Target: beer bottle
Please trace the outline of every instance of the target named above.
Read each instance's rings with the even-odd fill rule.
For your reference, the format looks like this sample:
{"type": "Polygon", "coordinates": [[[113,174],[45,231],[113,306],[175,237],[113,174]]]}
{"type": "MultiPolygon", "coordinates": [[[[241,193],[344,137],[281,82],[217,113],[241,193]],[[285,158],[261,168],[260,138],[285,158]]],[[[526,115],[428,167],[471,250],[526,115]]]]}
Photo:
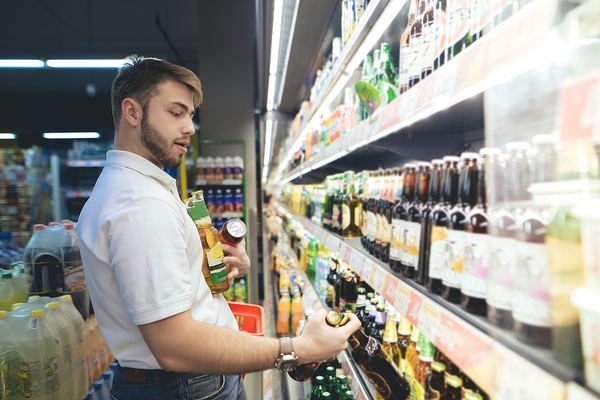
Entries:
{"type": "Polygon", "coordinates": [[[427,386],[427,381],[431,373],[431,365],[433,361],[435,352],[435,348],[434,344],[425,338],[422,345],[421,351],[419,357],[419,363],[417,367],[416,377],[415,388],[417,399],[424,399],[427,386]]]}
{"type": "Polygon", "coordinates": [[[418,266],[418,262],[420,249],[419,249],[421,233],[421,212],[427,201],[428,189],[431,176],[431,163],[422,162],[418,164],[419,170],[416,185],[416,195],[413,202],[408,206],[407,213],[407,219],[405,225],[405,253],[406,257],[402,267],[402,274],[409,278],[414,278],[415,270],[418,266]]]}
{"type": "MultiPolygon", "coordinates": [[[[202,238],[201,229],[197,223],[200,219],[198,215],[198,211],[195,206],[193,198],[189,198],[184,201],[186,206],[188,214],[196,224],[199,234],[202,238]]],[[[213,286],[213,284],[205,252],[204,252],[203,256],[202,271],[204,277],[207,284],[209,288],[213,286]]]]}
{"type": "Polygon", "coordinates": [[[400,52],[399,65],[400,75],[399,79],[400,95],[409,89],[409,78],[412,56],[410,44],[411,28],[416,17],[419,1],[417,0],[411,0],[410,4],[409,15],[407,26],[400,39],[400,52]]]}
{"type": "Polygon", "coordinates": [[[347,391],[351,391],[351,387],[348,383],[347,378],[345,375],[339,375],[341,376],[337,377],[338,383],[337,387],[333,395],[334,400],[345,400],[346,398],[346,393],[347,391]]]}
{"type": "Polygon", "coordinates": [[[360,287],[358,290],[358,295],[356,305],[354,312],[357,317],[361,323],[361,329],[365,329],[364,328],[368,319],[368,313],[366,309],[366,297],[365,292],[366,292],[364,288],[360,287]]]}
{"type": "MultiPolygon", "coordinates": [[[[527,187],[527,183],[521,181],[529,179],[529,166],[526,156],[526,152],[531,147],[525,142],[513,142],[506,145],[510,157],[506,161],[502,183],[503,190],[500,194],[505,193],[503,204],[491,217],[489,232],[491,236],[492,247],[488,280],[488,289],[486,299],[488,307],[488,319],[493,325],[507,329],[513,329],[514,322],[512,316],[512,301],[514,293],[515,267],[518,257],[514,252],[517,248],[516,233],[518,229],[517,221],[523,213],[523,198],[528,192],[522,193],[520,188],[527,187]]],[[[495,180],[497,186],[499,180],[495,180]]]]}
{"type": "Polygon", "coordinates": [[[357,202],[357,208],[354,213],[355,223],[358,228],[358,235],[362,240],[363,236],[362,227],[363,222],[362,207],[364,192],[366,183],[366,179],[363,172],[362,172],[357,175],[355,188],[356,192],[357,202]]]}
{"type": "Polygon", "coordinates": [[[385,306],[380,302],[376,305],[375,320],[374,324],[371,324],[371,328],[369,332],[365,332],[367,335],[376,339],[381,343],[383,342],[383,332],[385,329],[386,322],[385,311],[385,306]]]}
{"type": "Polygon", "coordinates": [[[345,285],[341,285],[346,280],[341,277],[346,275],[347,271],[344,267],[345,264],[341,262],[338,258],[333,258],[334,263],[336,263],[337,274],[336,275],[336,280],[334,286],[335,292],[334,290],[335,295],[334,300],[334,305],[333,309],[338,312],[340,312],[340,300],[342,300],[341,306],[344,307],[345,305],[345,285]],[[342,287],[344,290],[344,295],[342,298],[342,287]]]}
{"type": "Polygon", "coordinates": [[[423,15],[427,6],[427,0],[420,0],[417,14],[415,20],[414,20],[410,29],[410,41],[409,41],[411,56],[409,70],[409,88],[410,88],[417,84],[421,79],[422,55],[423,48],[422,37],[422,21],[423,15]]]}
{"type": "Polygon", "coordinates": [[[448,15],[449,19],[448,32],[448,38],[447,59],[449,60],[458,54],[465,48],[470,45],[472,41],[470,27],[471,1],[467,0],[448,0],[448,15]]]}
{"type": "Polygon", "coordinates": [[[397,367],[401,370],[401,365],[400,350],[398,346],[398,337],[396,327],[395,319],[393,313],[387,313],[387,318],[383,340],[382,347],[388,354],[397,367]]]}
{"type": "Polygon", "coordinates": [[[357,304],[359,293],[359,288],[362,283],[362,279],[353,270],[348,270],[348,273],[345,278],[345,307],[344,311],[348,310],[355,311],[357,304]]]}
{"type": "Polygon", "coordinates": [[[363,248],[367,248],[368,242],[368,205],[370,200],[371,192],[370,193],[373,183],[373,173],[368,171],[363,171],[363,176],[365,180],[362,199],[362,229],[361,243],[363,248]]]}
{"type": "Polygon", "coordinates": [[[335,368],[331,366],[329,366],[326,370],[326,374],[323,386],[324,386],[325,391],[331,393],[335,393],[336,388],[337,390],[338,383],[337,381],[335,368]]]}
{"type": "Polygon", "coordinates": [[[322,376],[317,376],[316,379],[316,384],[313,388],[310,400],[318,400],[322,399],[322,395],[325,390],[324,387],[324,377],[322,376]]]}
{"type": "Polygon", "coordinates": [[[483,400],[483,398],[480,393],[474,392],[466,392],[465,395],[464,399],[467,400],[483,400]]]}
{"type": "Polygon", "coordinates": [[[435,16],[434,14],[435,38],[433,61],[433,69],[436,70],[445,63],[446,58],[448,36],[447,35],[447,16],[446,12],[447,6],[447,0],[435,0],[435,16]]]}
{"type": "Polygon", "coordinates": [[[405,250],[405,224],[407,216],[407,209],[414,199],[414,195],[416,179],[416,164],[406,164],[404,167],[404,180],[401,200],[394,208],[392,216],[392,240],[390,250],[390,258],[389,262],[390,268],[396,272],[401,272],[402,268],[405,250]]]}
{"type": "Polygon", "coordinates": [[[431,214],[431,225],[429,263],[429,271],[426,283],[426,288],[436,294],[441,294],[442,288],[442,272],[446,267],[451,268],[452,256],[451,252],[446,250],[449,246],[447,229],[449,222],[449,216],[451,208],[456,204],[458,191],[458,166],[459,158],[454,156],[447,156],[443,158],[445,164],[442,179],[442,193],[440,203],[433,210],[431,214]]]}
{"type": "Polygon", "coordinates": [[[375,171],[373,177],[373,187],[368,207],[368,241],[366,250],[368,250],[370,254],[374,253],[376,233],[377,233],[377,221],[375,212],[378,200],[381,182],[381,171],[375,171]]]}
{"type": "Polygon", "coordinates": [[[348,193],[345,198],[342,205],[342,237],[360,237],[360,222],[362,218],[359,199],[356,195],[355,189],[356,178],[351,170],[348,174],[349,185],[348,186],[348,193]]]}
{"type": "Polygon", "coordinates": [[[380,96],[380,107],[383,107],[393,101],[397,96],[397,79],[395,69],[392,63],[390,51],[390,44],[386,42],[381,43],[380,62],[380,68],[377,77],[377,86],[380,96]]]}
{"type": "Polygon", "coordinates": [[[467,246],[465,250],[464,265],[461,277],[461,303],[463,308],[472,313],[485,316],[487,312],[487,304],[485,300],[487,288],[487,280],[489,269],[489,255],[490,250],[489,237],[487,233],[489,226],[487,184],[486,173],[493,165],[495,160],[501,153],[499,149],[491,148],[480,149],[480,158],[477,194],[478,198],[476,206],[470,211],[465,224],[467,246]]]}
{"type": "Polygon", "coordinates": [[[435,16],[436,0],[431,0],[422,16],[422,56],[421,79],[424,79],[433,72],[435,43],[435,22],[434,20],[435,16]]]}
{"type": "Polygon", "coordinates": [[[403,375],[405,372],[406,366],[406,360],[407,350],[411,342],[411,332],[412,328],[410,323],[404,316],[400,316],[400,322],[398,326],[398,346],[400,353],[400,369],[403,375]]]}
{"type": "Polygon", "coordinates": [[[464,165],[460,173],[459,182],[459,190],[458,203],[450,210],[447,234],[451,252],[447,256],[450,261],[445,266],[443,271],[442,288],[442,296],[447,300],[454,303],[460,303],[461,299],[460,283],[460,279],[464,263],[466,245],[465,224],[470,208],[475,205],[476,201],[478,171],[477,168],[478,154],[474,153],[463,153],[462,158],[464,165]]]}
{"type": "Polygon", "coordinates": [[[431,224],[430,220],[431,214],[435,206],[440,200],[442,170],[444,161],[436,158],[432,163],[431,177],[429,185],[429,191],[427,197],[427,202],[421,210],[420,225],[420,240],[418,266],[416,269],[415,281],[421,285],[425,285],[426,278],[428,277],[429,265],[429,252],[431,232],[431,224]]]}
{"type": "Polygon", "coordinates": [[[452,375],[446,375],[446,395],[443,400],[462,400],[462,380],[458,376],[452,375]]]}
{"type": "Polygon", "coordinates": [[[332,218],[330,209],[331,203],[330,198],[332,190],[332,180],[329,175],[325,180],[325,188],[326,192],[324,197],[323,206],[323,220],[322,224],[324,229],[331,230],[331,218],[332,218]]]}
{"type": "Polygon", "coordinates": [[[335,299],[335,285],[338,279],[337,275],[337,271],[336,264],[331,256],[329,265],[330,267],[329,273],[327,277],[328,287],[328,292],[326,298],[326,303],[328,307],[333,308],[334,303],[335,299]]]}
{"type": "Polygon", "coordinates": [[[377,309],[378,303],[378,299],[374,297],[371,301],[371,307],[370,307],[368,320],[365,328],[364,331],[366,336],[372,336],[374,331],[376,327],[377,309]]]}
{"type": "MultiPolygon", "coordinates": [[[[372,79],[373,69],[373,59],[371,55],[367,55],[363,63],[362,76],[361,81],[363,82],[370,83],[372,79]]],[[[369,117],[370,113],[369,109],[363,105],[363,102],[359,102],[359,121],[364,121],[369,117]]]]}
{"type": "Polygon", "coordinates": [[[198,213],[199,220],[195,223],[199,229],[205,260],[208,264],[212,280],[211,293],[215,294],[222,293],[228,290],[230,286],[227,277],[227,266],[221,261],[224,255],[219,237],[219,233],[213,225],[205,204],[202,190],[192,193],[195,206],[198,213]]]}
{"type": "Polygon", "coordinates": [[[427,378],[426,387],[427,387],[426,392],[425,399],[430,400],[441,400],[445,398],[446,393],[445,376],[445,372],[446,368],[444,364],[439,362],[431,362],[431,375],[427,378]]]}
{"type": "Polygon", "coordinates": [[[382,247],[380,259],[385,263],[389,263],[389,254],[392,235],[392,215],[394,206],[399,199],[397,201],[397,194],[402,192],[400,188],[402,184],[401,177],[402,179],[402,168],[395,168],[392,170],[391,189],[388,193],[388,197],[385,208],[383,217],[384,227],[382,247]]]}
{"type": "Polygon", "coordinates": [[[384,205],[388,190],[389,190],[390,172],[389,170],[382,170],[380,174],[381,184],[381,188],[379,193],[377,202],[374,210],[376,221],[376,227],[375,246],[373,251],[373,255],[377,258],[380,258],[381,248],[383,236],[383,219],[384,205]]]}

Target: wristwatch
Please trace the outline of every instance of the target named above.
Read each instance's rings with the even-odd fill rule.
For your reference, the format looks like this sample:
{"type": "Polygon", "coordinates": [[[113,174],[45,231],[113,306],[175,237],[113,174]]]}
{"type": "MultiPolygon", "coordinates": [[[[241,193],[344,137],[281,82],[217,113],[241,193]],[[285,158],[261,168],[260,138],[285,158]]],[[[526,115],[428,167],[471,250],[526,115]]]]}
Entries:
{"type": "Polygon", "coordinates": [[[291,338],[287,337],[281,337],[280,340],[280,353],[278,357],[275,362],[275,366],[279,371],[284,372],[288,372],[296,369],[297,365],[298,356],[294,352],[291,338]]]}

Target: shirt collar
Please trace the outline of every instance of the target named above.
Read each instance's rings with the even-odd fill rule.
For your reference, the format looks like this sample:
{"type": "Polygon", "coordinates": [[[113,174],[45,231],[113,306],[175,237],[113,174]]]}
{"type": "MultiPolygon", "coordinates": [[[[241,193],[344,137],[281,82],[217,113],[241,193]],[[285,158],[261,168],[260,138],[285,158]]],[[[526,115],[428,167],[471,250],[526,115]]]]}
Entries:
{"type": "Polygon", "coordinates": [[[144,175],[151,177],[155,179],[169,189],[174,186],[176,187],[176,180],[153,163],[143,157],[129,151],[113,150],[107,151],[107,157],[105,165],[106,167],[113,166],[120,166],[132,169],[139,172],[144,175]]]}

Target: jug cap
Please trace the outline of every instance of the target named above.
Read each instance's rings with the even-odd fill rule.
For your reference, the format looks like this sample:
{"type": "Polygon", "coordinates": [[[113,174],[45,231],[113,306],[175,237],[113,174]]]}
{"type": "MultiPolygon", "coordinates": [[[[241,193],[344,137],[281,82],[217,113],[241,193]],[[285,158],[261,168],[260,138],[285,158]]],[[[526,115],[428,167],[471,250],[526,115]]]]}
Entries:
{"type": "Polygon", "coordinates": [[[47,308],[50,309],[57,309],[59,307],[58,302],[51,302],[47,304],[47,308]]]}
{"type": "Polygon", "coordinates": [[[56,227],[60,224],[57,222],[51,222],[47,225],[50,227],[56,227]]]}
{"type": "Polygon", "coordinates": [[[39,300],[40,296],[36,295],[30,295],[28,299],[28,303],[31,303],[36,301],[39,300]]]}
{"type": "Polygon", "coordinates": [[[12,274],[13,273],[7,272],[6,273],[2,273],[2,277],[0,278],[5,279],[11,279],[13,277],[12,274]]]}
{"type": "Polygon", "coordinates": [[[41,231],[45,229],[45,225],[41,224],[38,224],[34,225],[34,230],[37,231],[41,231]]]}
{"type": "Polygon", "coordinates": [[[64,225],[64,229],[66,230],[70,230],[74,229],[74,225],[71,223],[65,223],[64,225]]]}
{"type": "Polygon", "coordinates": [[[22,306],[23,306],[24,303],[14,303],[12,306],[11,311],[15,311],[16,310],[22,306]]]}
{"type": "Polygon", "coordinates": [[[0,319],[3,319],[7,317],[7,312],[5,311],[0,311],[0,319]]]}
{"type": "Polygon", "coordinates": [[[72,301],[72,297],[69,295],[64,295],[60,297],[61,301],[63,302],[67,302],[72,301]]]}
{"type": "Polygon", "coordinates": [[[31,312],[31,316],[35,318],[37,318],[41,317],[45,315],[43,310],[34,310],[31,312]]]}

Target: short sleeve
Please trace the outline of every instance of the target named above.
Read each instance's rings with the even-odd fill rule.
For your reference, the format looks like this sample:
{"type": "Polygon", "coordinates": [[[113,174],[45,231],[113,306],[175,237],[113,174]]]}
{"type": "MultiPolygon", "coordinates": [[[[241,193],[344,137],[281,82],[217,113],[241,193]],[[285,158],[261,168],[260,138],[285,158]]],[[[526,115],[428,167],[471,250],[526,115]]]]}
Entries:
{"type": "Polygon", "coordinates": [[[110,217],[109,237],[110,257],[110,265],[114,271],[119,288],[128,312],[136,325],[148,324],[172,316],[190,309],[192,303],[190,270],[187,255],[182,214],[165,201],[157,198],[146,198],[133,201],[110,217]]]}

